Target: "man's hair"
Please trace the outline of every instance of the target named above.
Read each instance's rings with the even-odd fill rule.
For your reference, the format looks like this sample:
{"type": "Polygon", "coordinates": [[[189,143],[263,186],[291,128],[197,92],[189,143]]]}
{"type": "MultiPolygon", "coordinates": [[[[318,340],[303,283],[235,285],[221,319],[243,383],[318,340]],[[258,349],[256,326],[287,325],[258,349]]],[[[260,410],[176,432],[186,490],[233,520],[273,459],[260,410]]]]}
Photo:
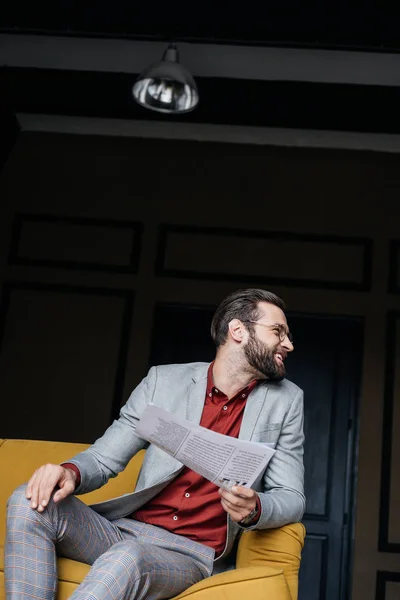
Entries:
{"type": "Polygon", "coordinates": [[[285,304],[283,300],[271,292],[261,289],[240,289],[227,296],[221,303],[214,314],[211,325],[211,336],[217,348],[225,343],[228,333],[229,324],[232,319],[238,319],[243,322],[250,321],[256,321],[263,315],[257,304],[261,302],[266,302],[275,305],[285,311],[285,304]]]}

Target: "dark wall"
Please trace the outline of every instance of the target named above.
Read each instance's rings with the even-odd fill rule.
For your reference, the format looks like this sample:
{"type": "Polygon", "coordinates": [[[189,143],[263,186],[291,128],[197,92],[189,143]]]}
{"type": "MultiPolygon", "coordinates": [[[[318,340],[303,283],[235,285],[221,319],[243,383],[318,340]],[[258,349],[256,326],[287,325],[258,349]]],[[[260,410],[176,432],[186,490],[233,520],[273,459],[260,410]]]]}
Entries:
{"type": "Polygon", "coordinates": [[[90,441],[100,433],[145,373],[149,362],[156,310],[161,306],[214,306],[229,292],[245,285],[262,285],[285,297],[290,312],[361,317],[366,325],[360,396],[357,501],[353,598],[373,598],[377,568],[384,575],[396,570],[400,541],[400,522],[396,508],[400,499],[400,480],[396,467],[400,452],[396,434],[400,431],[398,375],[400,371],[399,346],[400,300],[399,240],[400,236],[400,156],[381,153],[155,140],[21,133],[0,178],[1,209],[0,234],[0,274],[3,285],[0,328],[0,391],[3,409],[0,434],[90,441]]]}

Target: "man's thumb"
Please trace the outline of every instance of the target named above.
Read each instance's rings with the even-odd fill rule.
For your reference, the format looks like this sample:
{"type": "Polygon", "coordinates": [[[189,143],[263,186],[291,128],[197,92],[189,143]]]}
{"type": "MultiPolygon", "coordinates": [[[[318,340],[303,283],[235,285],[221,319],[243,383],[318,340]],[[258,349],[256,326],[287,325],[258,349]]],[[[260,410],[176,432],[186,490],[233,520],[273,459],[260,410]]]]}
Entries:
{"type": "Polygon", "coordinates": [[[54,502],[58,502],[62,500],[72,493],[74,489],[74,487],[73,483],[67,480],[59,483],[60,488],[58,489],[53,498],[54,502]]]}

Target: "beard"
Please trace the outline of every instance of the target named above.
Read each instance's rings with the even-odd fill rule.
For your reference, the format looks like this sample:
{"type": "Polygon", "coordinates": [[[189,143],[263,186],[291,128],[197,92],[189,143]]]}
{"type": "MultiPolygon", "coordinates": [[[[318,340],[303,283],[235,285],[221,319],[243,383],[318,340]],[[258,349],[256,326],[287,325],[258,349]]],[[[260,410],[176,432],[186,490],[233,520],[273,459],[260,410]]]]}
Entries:
{"type": "Polygon", "coordinates": [[[251,332],[247,344],[244,348],[244,353],[248,363],[250,366],[270,380],[277,381],[281,381],[285,376],[286,372],[284,364],[280,365],[276,362],[275,357],[276,349],[269,348],[257,338],[254,332],[251,332]]]}

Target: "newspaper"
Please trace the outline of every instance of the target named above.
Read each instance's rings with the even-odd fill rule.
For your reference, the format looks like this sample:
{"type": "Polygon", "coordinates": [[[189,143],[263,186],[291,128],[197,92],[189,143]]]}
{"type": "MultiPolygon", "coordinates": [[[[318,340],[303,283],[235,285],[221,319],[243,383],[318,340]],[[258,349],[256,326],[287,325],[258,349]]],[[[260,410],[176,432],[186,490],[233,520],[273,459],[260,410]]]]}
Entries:
{"type": "Polygon", "coordinates": [[[220,487],[230,489],[233,485],[252,487],[254,483],[267,466],[275,451],[270,445],[244,441],[209,430],[185,419],[172,414],[165,410],[151,404],[146,407],[136,428],[136,434],[160,448],[186,466],[220,487]]]}

